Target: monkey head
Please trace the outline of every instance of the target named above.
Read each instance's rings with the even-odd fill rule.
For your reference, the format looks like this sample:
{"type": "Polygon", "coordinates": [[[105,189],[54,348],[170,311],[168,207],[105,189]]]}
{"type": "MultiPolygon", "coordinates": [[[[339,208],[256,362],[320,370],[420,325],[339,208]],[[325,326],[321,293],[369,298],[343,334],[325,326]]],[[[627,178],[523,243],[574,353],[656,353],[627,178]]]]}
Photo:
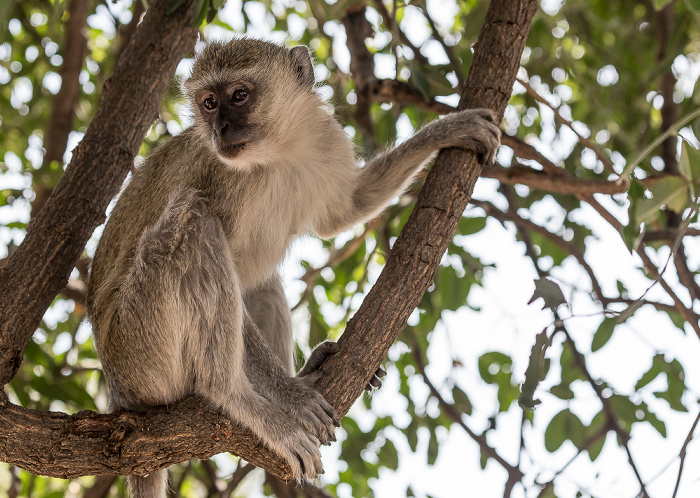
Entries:
{"type": "Polygon", "coordinates": [[[312,62],[308,49],[302,45],[291,49],[254,39],[242,38],[223,43],[211,41],[196,57],[191,76],[184,84],[194,117],[194,129],[211,144],[212,150],[223,163],[235,168],[247,168],[281,161],[304,143],[304,136],[312,132],[304,121],[304,109],[309,109],[309,99],[314,99],[313,106],[318,107],[321,103],[314,89],[315,82],[312,62]]]}

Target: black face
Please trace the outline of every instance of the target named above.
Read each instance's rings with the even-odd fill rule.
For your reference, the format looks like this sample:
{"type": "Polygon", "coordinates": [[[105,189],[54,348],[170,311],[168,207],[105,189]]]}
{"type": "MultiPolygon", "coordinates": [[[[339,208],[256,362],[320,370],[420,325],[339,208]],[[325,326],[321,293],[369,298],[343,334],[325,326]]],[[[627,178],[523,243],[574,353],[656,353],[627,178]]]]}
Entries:
{"type": "Polygon", "coordinates": [[[232,158],[238,155],[246,146],[252,138],[252,128],[248,119],[255,101],[255,92],[252,84],[245,81],[237,81],[227,85],[221,85],[214,88],[201,91],[197,96],[197,102],[201,114],[204,119],[211,127],[214,146],[220,155],[227,158],[232,158]]]}

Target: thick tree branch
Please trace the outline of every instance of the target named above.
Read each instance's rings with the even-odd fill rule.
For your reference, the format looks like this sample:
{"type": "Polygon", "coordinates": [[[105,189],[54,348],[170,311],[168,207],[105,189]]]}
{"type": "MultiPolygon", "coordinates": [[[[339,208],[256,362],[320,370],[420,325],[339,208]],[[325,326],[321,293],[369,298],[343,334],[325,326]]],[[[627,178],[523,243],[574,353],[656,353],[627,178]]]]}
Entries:
{"type": "MultiPolygon", "coordinates": [[[[452,237],[470,196],[481,169],[474,154],[467,151],[452,149],[440,153],[416,202],[415,209],[395,243],[384,270],[339,340],[340,350],[322,366],[327,374],[319,387],[340,415],[344,415],[363,390],[407,321],[408,317],[432,282],[433,275],[452,237]]],[[[501,117],[509,98],[531,22],[538,5],[535,0],[493,0],[490,5],[475,51],[473,62],[460,103],[460,108],[485,107],[492,109],[501,117]]]]}
{"type": "MultiPolygon", "coordinates": [[[[0,297],[0,313],[6,318],[0,327],[0,373],[7,382],[21,362],[21,353],[47,305],[66,282],[68,274],[93,227],[104,218],[104,208],[123,180],[150,119],[131,116],[138,129],[126,125],[128,118],[108,113],[117,104],[124,108],[135,95],[138,101],[157,102],[168,81],[164,77],[149,86],[154,72],[171,75],[176,63],[195,38],[189,12],[163,17],[165,0],[155,0],[132,42],[133,55],[121,57],[117,75],[129,61],[137,61],[140,86],[128,81],[118,85],[115,80],[107,83],[103,102],[94,123],[110,119],[110,143],[124,144],[104,159],[105,172],[92,172],[88,162],[106,153],[94,147],[102,137],[89,130],[69,169],[43,211],[31,224],[22,254],[18,249],[0,275],[0,289],[20,288],[21,292],[0,297]],[[68,190],[76,208],[61,214],[68,190]],[[147,41],[147,33],[152,33],[167,46],[147,41]],[[121,101],[111,90],[117,85],[121,101]],[[139,48],[147,49],[147,54],[135,54],[139,48]],[[42,262],[30,269],[29,262],[42,262]]],[[[83,411],[74,415],[35,411],[10,404],[5,396],[0,394],[0,459],[39,474],[65,478],[94,474],[146,474],[176,462],[231,451],[283,479],[290,479],[290,469],[254,437],[192,396],[168,408],[156,408],[145,413],[121,412],[106,415],[83,411]]],[[[339,341],[339,351],[322,366],[326,374],[317,386],[343,417],[370,380],[429,285],[468,201],[481,168],[474,153],[453,149],[442,152],[427,179],[410,218],[395,244],[384,271],[339,341]]],[[[536,0],[493,0],[490,5],[459,107],[487,107],[502,116],[510,95],[529,27],[538,5],[536,0]]],[[[156,103],[144,114],[155,116],[156,103]]]]}
{"type": "Polygon", "coordinates": [[[156,115],[159,104],[181,58],[193,48],[197,30],[192,21],[195,2],[189,1],[170,16],[165,15],[166,0],[155,0],[134,38],[121,57],[112,77],[105,83],[100,106],[80,145],[75,149],[71,163],[42,210],[30,223],[24,241],[0,270],[0,384],[5,384],[12,379],[22,360],[23,351],[53,298],[65,285],[74,265],[95,227],[104,221],[107,204],[117,192],[133,164],[133,159],[148,129],[156,115]]]}
{"type": "Polygon", "coordinates": [[[365,39],[373,35],[373,28],[365,16],[366,8],[365,3],[359,3],[349,8],[346,16],[343,20],[347,36],[347,44],[351,57],[350,68],[353,78],[357,100],[355,108],[355,118],[358,124],[370,138],[374,135],[374,128],[371,120],[370,109],[372,101],[370,95],[370,90],[375,80],[374,69],[374,58],[365,43],[365,39]]]}

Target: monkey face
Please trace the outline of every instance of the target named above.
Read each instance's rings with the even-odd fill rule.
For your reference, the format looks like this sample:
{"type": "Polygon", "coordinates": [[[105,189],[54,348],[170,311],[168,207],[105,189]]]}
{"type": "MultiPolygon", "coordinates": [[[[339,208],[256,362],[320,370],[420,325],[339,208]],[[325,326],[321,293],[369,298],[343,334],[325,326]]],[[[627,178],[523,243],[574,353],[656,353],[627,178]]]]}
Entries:
{"type": "Polygon", "coordinates": [[[195,99],[199,113],[210,129],[213,148],[216,154],[225,160],[235,158],[255,141],[254,125],[251,123],[250,116],[256,106],[257,96],[255,87],[251,82],[243,80],[237,80],[227,84],[219,84],[212,88],[203,89],[197,94],[195,99]]]}
{"type": "Polygon", "coordinates": [[[194,129],[199,136],[210,144],[216,157],[229,167],[244,170],[257,166],[276,165],[282,164],[290,157],[296,157],[305,147],[306,139],[315,124],[305,120],[309,110],[319,107],[310,52],[305,46],[299,46],[291,49],[258,40],[242,38],[225,43],[217,42],[209,43],[196,58],[190,78],[183,84],[195,117],[194,129]]]}

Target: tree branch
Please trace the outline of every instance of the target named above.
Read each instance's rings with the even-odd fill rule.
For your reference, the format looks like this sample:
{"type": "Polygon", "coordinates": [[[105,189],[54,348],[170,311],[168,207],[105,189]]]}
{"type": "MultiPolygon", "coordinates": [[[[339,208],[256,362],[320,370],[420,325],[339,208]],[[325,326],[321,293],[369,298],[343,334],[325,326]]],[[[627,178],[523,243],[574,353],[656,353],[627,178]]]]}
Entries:
{"type": "Polygon", "coordinates": [[[517,465],[512,465],[500,455],[493,447],[488,444],[485,434],[477,434],[469,428],[462,419],[462,413],[452,405],[446,402],[440,393],[428,377],[425,370],[425,362],[414,331],[409,327],[409,332],[408,336],[411,343],[412,353],[420,374],[424,382],[429,389],[431,394],[438,402],[443,412],[462,428],[479,447],[482,453],[498,462],[508,473],[509,476],[508,481],[510,489],[518,482],[522,479],[524,475],[517,465]]]}
{"type": "Polygon", "coordinates": [[[676,498],[679,488],[682,474],[686,456],[687,452],[687,448],[693,438],[693,435],[697,426],[700,421],[700,414],[699,412],[683,444],[679,454],[680,461],[679,465],[679,469],[676,482],[673,493],[672,498],[676,498]]]}
{"type": "Polygon", "coordinates": [[[621,179],[617,181],[577,179],[567,174],[563,175],[552,175],[548,172],[540,171],[521,165],[517,165],[506,168],[496,165],[484,167],[481,177],[497,179],[503,184],[521,184],[535,189],[564,194],[577,195],[591,195],[598,193],[610,195],[622,193],[627,191],[627,187],[621,179]]]}
{"type": "Polygon", "coordinates": [[[375,80],[374,69],[374,58],[365,43],[365,39],[373,35],[373,28],[365,16],[366,8],[365,3],[358,3],[348,9],[346,17],[342,19],[347,35],[347,46],[351,56],[350,68],[353,78],[357,100],[355,114],[355,119],[364,132],[371,138],[374,134],[374,128],[371,120],[370,109],[371,105],[370,90],[375,80]]]}
{"type": "Polygon", "coordinates": [[[135,156],[148,128],[155,117],[162,97],[181,58],[193,48],[197,30],[192,21],[195,1],[189,1],[170,16],[165,15],[166,0],[155,0],[134,38],[119,61],[113,75],[104,85],[101,104],[81,143],[74,152],[73,159],[43,209],[30,221],[25,239],[0,270],[0,347],[0,385],[9,382],[21,364],[23,351],[40,321],[43,314],[57,293],[64,288],[73,267],[95,227],[104,221],[107,204],[117,192],[131,167],[135,156]]]}
{"type": "MultiPolygon", "coordinates": [[[[340,415],[344,415],[360,394],[376,371],[391,345],[405,325],[408,317],[432,282],[433,275],[454,233],[481,170],[474,153],[450,148],[440,153],[417,200],[414,210],[394,245],[384,270],[339,340],[339,351],[327,360],[322,368],[327,374],[319,387],[340,415]]],[[[492,109],[501,117],[509,98],[532,18],[537,9],[537,2],[533,0],[492,0],[475,51],[473,62],[460,103],[460,109],[471,107],[484,107],[492,109]]]]}
{"type": "Polygon", "coordinates": [[[589,149],[593,151],[604,166],[610,173],[616,173],[611,160],[601,148],[590,140],[582,136],[575,128],[572,122],[563,117],[560,113],[558,108],[553,105],[538,93],[529,83],[529,82],[521,78],[516,79],[534,99],[552,110],[557,121],[571,129],[577,137],[580,143],[589,149]]]}
{"type": "MultiPolygon", "coordinates": [[[[74,110],[80,93],[80,86],[79,77],[84,61],[87,44],[85,33],[91,3],[87,0],[70,0],[67,7],[68,17],[65,27],[65,35],[62,67],[59,72],[61,79],[61,86],[52,103],[52,110],[46,130],[44,140],[44,146],[45,152],[41,169],[47,170],[52,162],[56,161],[63,165],[63,157],[66,150],[69,135],[73,127],[74,110]]],[[[35,195],[31,210],[33,216],[37,214],[43,206],[52,192],[52,188],[41,184],[35,183],[34,187],[35,195]]]]}

